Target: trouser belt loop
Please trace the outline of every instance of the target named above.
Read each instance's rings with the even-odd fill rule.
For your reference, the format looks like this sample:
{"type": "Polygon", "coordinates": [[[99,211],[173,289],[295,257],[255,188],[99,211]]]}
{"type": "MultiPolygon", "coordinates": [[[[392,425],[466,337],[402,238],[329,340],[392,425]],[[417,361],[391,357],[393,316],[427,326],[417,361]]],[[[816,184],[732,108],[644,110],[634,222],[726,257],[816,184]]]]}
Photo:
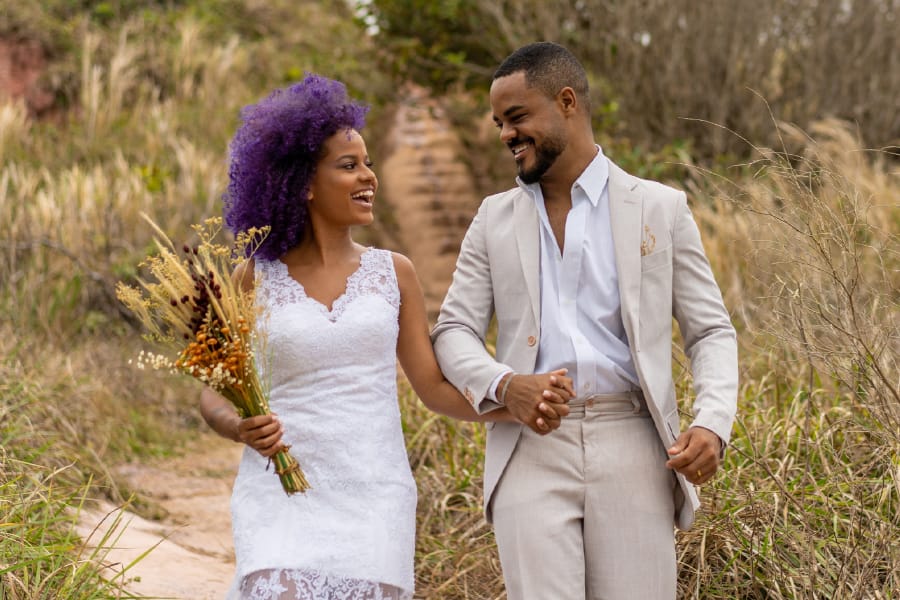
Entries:
{"type": "Polygon", "coordinates": [[[643,406],[642,399],[642,394],[640,391],[636,391],[631,394],[631,399],[633,406],[633,414],[639,414],[642,410],[643,406]]]}

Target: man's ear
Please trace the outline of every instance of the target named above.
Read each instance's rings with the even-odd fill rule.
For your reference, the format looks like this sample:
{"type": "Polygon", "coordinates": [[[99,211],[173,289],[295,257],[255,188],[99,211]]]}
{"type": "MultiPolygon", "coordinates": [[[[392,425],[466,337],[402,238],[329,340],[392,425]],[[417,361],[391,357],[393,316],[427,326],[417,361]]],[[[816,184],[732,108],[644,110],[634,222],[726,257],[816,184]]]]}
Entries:
{"type": "Polygon", "coordinates": [[[577,95],[573,89],[567,86],[561,89],[557,96],[557,102],[565,114],[573,114],[577,112],[578,104],[578,100],[577,95]]]}

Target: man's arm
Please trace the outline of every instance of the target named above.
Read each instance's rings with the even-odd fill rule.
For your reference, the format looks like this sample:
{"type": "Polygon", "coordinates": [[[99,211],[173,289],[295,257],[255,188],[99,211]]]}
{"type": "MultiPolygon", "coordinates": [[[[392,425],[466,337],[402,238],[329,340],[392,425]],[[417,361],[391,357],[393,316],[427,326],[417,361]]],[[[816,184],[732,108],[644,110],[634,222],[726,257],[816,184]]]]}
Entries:
{"type": "Polygon", "coordinates": [[[680,194],[673,236],[673,313],[679,325],[684,341],[684,350],[690,361],[696,398],[693,404],[694,419],[689,429],[682,434],[670,450],[671,459],[669,465],[682,473],[695,484],[704,483],[718,470],[723,445],[728,443],[737,408],[738,370],[736,334],[703,248],[698,228],[687,205],[685,194],[680,194]]]}
{"type": "Polygon", "coordinates": [[[470,225],[462,243],[451,285],[441,307],[437,323],[430,334],[437,358],[445,377],[459,389],[480,414],[499,408],[499,404],[486,398],[491,383],[503,373],[513,369],[494,360],[485,347],[485,339],[494,310],[492,277],[486,242],[486,201],[481,207],[470,225]]]}
{"type": "MultiPolygon", "coordinates": [[[[443,303],[438,321],[432,332],[431,337],[439,364],[446,378],[463,393],[478,413],[482,414],[499,408],[501,403],[488,398],[490,388],[503,374],[513,372],[512,368],[496,361],[485,348],[485,339],[494,310],[494,297],[493,280],[487,245],[488,225],[486,200],[482,205],[469,228],[462,244],[451,286],[443,303]]],[[[539,433],[547,433],[551,429],[541,421],[543,411],[540,404],[548,402],[545,390],[562,388],[572,396],[572,387],[570,378],[557,374],[529,374],[516,375],[514,383],[504,387],[505,377],[498,389],[505,391],[515,406],[510,406],[517,419],[539,433]]],[[[553,403],[552,409],[561,416],[568,414],[568,406],[553,403]]]]}

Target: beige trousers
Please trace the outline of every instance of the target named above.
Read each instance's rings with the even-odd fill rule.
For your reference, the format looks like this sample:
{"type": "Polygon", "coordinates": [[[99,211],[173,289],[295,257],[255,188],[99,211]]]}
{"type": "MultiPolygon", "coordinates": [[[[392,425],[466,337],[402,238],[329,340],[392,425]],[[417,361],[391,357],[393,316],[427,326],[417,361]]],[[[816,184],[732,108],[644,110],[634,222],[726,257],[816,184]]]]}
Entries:
{"type": "Polygon", "coordinates": [[[676,593],[676,566],[674,536],[674,473],[665,467],[666,453],[640,396],[632,394],[594,396],[584,401],[573,401],[573,412],[555,432],[542,437],[525,428],[492,498],[493,522],[509,600],[674,600],[676,593]]]}

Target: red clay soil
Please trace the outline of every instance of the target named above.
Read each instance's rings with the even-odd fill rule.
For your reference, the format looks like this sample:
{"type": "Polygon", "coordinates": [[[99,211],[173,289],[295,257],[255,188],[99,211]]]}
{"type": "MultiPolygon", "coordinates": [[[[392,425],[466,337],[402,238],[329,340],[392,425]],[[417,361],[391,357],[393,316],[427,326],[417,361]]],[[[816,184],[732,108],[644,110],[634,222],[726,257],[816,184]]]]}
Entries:
{"type": "Polygon", "coordinates": [[[47,67],[46,55],[40,43],[34,40],[22,40],[0,39],[0,101],[11,99],[24,101],[31,115],[40,115],[52,107],[54,98],[52,94],[41,86],[41,78],[47,67]]]}

